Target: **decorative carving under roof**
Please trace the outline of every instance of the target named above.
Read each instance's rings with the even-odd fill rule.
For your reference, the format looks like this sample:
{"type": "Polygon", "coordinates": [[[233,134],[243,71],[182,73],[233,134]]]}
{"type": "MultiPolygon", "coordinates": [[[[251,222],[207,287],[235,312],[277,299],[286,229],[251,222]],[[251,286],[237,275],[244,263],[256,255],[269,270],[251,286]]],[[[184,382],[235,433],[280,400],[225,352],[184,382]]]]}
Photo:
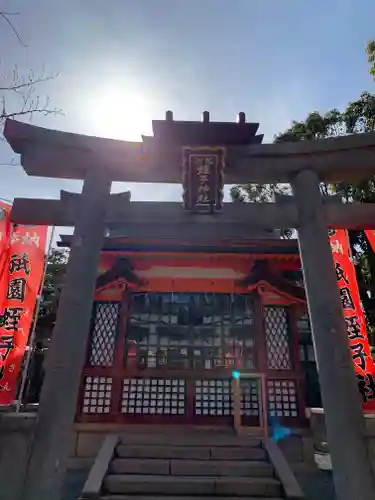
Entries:
{"type": "Polygon", "coordinates": [[[300,286],[298,282],[289,281],[288,279],[285,279],[285,275],[276,272],[271,268],[270,261],[265,259],[256,260],[250,274],[245,278],[239,282],[239,285],[251,290],[255,289],[260,286],[265,286],[270,288],[270,289],[299,302],[306,302],[305,290],[300,286]]]}
{"type": "Polygon", "coordinates": [[[138,285],[139,286],[143,284],[143,280],[138,277],[134,270],[131,260],[127,257],[118,257],[112,267],[98,277],[96,281],[96,291],[102,290],[112,284],[121,280],[125,281],[130,284],[138,285]]]}

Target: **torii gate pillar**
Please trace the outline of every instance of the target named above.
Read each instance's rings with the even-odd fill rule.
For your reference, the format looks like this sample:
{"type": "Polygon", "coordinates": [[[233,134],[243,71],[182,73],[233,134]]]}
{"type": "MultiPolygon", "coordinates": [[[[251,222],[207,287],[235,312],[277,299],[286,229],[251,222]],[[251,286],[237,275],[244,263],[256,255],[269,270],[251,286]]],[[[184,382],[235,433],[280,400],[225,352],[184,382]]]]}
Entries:
{"type": "Polygon", "coordinates": [[[348,348],[348,341],[329,240],[318,176],[312,171],[305,170],[298,173],[292,181],[293,190],[298,210],[298,237],[309,310],[320,380],[322,396],[337,497],[341,500],[370,500],[374,498],[375,483],[365,442],[365,428],[359,393],[348,348]]]}
{"type": "Polygon", "coordinates": [[[106,210],[110,193],[111,184],[105,172],[93,169],[87,175],[84,181],[79,213],[77,219],[64,287],[59,305],[56,324],[54,328],[52,345],[48,354],[45,379],[43,384],[37,424],[23,490],[22,500],[60,500],[71,443],[72,432],[82,368],[84,362],[92,308],[92,303],[99,260],[104,235],[106,210]]]}

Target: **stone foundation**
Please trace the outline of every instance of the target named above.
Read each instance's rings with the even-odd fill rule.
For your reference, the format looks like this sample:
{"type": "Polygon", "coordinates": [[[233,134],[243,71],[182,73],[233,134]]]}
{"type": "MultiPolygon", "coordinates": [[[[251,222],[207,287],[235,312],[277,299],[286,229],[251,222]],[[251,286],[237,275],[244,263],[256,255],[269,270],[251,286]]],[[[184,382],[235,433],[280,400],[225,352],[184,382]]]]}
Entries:
{"type": "MultiPolygon", "coordinates": [[[[0,412],[0,481],[2,492],[7,500],[19,500],[22,492],[22,488],[30,454],[37,415],[33,413],[0,412]]],[[[68,468],[73,469],[89,470],[93,463],[106,435],[111,433],[119,434],[133,432],[147,433],[152,432],[165,432],[167,427],[173,441],[173,430],[172,426],[135,426],[112,424],[88,424],[76,423],[73,427],[71,456],[68,468]]],[[[292,469],[297,471],[313,462],[312,444],[313,440],[306,429],[294,431],[294,435],[281,440],[279,444],[292,469]]],[[[232,429],[226,427],[218,429],[220,433],[233,433],[232,429]]],[[[375,432],[373,432],[373,444],[371,449],[375,459],[375,432]]],[[[375,431],[375,418],[373,430],[375,431]]]]}
{"type": "Polygon", "coordinates": [[[1,498],[8,500],[19,500],[22,493],[22,489],[32,443],[33,434],[36,422],[36,414],[30,413],[0,413],[0,474],[1,498]]]}
{"type": "MultiPolygon", "coordinates": [[[[326,463],[330,465],[329,447],[326,430],[324,414],[324,410],[321,408],[312,408],[310,411],[310,424],[312,433],[313,445],[315,453],[327,458],[326,463]]],[[[375,476],[375,414],[365,414],[366,434],[368,450],[374,474],[375,476]]]]}
{"type": "MultiPolygon", "coordinates": [[[[70,464],[71,468],[79,468],[90,467],[94,460],[103,442],[105,435],[110,433],[123,434],[128,433],[133,431],[145,433],[152,432],[165,432],[166,428],[170,431],[172,431],[171,426],[165,426],[149,425],[145,426],[113,424],[108,424],[76,423],[74,426],[74,434],[71,458],[70,464]]],[[[313,446],[313,439],[308,429],[293,429],[293,435],[285,438],[278,442],[278,443],[291,467],[297,470],[304,467],[314,465],[313,446]]],[[[231,428],[220,428],[220,433],[232,432],[231,428]]],[[[177,431],[181,432],[181,426],[179,426],[177,431]]],[[[201,426],[202,431],[208,428],[201,426]]],[[[256,433],[257,429],[253,432],[260,437],[259,433],[256,433]]],[[[173,440],[173,432],[171,433],[172,438],[173,440]]]]}

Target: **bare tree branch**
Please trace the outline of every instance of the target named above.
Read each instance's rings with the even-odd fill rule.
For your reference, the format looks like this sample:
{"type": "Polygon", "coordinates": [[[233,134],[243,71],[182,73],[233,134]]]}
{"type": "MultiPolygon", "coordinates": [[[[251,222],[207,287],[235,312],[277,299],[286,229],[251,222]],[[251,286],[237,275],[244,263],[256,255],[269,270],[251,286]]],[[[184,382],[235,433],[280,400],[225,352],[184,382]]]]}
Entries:
{"type": "MultiPolygon", "coordinates": [[[[13,118],[17,116],[23,116],[27,115],[31,118],[34,113],[40,113],[45,115],[54,114],[62,114],[60,109],[50,107],[50,103],[48,97],[42,105],[40,95],[36,95],[36,87],[57,77],[57,74],[45,74],[44,71],[37,75],[32,69],[26,77],[20,75],[16,65],[10,73],[6,72],[0,76],[0,124],[3,124],[6,118],[13,118]]],[[[10,17],[19,15],[19,12],[7,12],[0,9],[0,21],[3,20],[9,25],[22,46],[26,47],[22,40],[18,31],[10,17]]]]}
{"type": "Polygon", "coordinates": [[[9,86],[5,87],[0,87],[0,91],[2,92],[9,91],[17,92],[22,89],[31,86],[29,85],[34,85],[46,82],[54,79],[59,75],[57,74],[53,74],[51,75],[43,77],[43,76],[33,79],[29,79],[29,81],[20,83],[13,83],[9,86]]]}
{"type": "Polygon", "coordinates": [[[28,115],[30,115],[36,113],[40,113],[45,115],[46,116],[52,114],[56,114],[63,115],[62,111],[57,109],[37,108],[31,108],[26,110],[22,110],[17,112],[11,113],[7,113],[3,115],[1,115],[0,119],[2,120],[8,118],[13,118],[17,116],[28,115]]]}
{"type": "MultiPolygon", "coordinates": [[[[50,98],[41,98],[37,91],[40,85],[52,80],[59,76],[56,74],[46,74],[44,68],[40,73],[36,73],[31,69],[27,75],[20,74],[16,64],[12,69],[4,71],[4,68],[0,73],[0,132],[7,118],[11,119],[20,116],[27,116],[31,121],[34,114],[48,115],[55,114],[63,115],[61,109],[50,107],[50,98]]],[[[24,47],[28,47],[23,41],[16,27],[12,21],[11,17],[19,15],[19,12],[6,12],[0,9],[0,22],[3,21],[9,26],[19,42],[24,47]]],[[[14,166],[19,164],[16,158],[12,157],[7,161],[0,163],[0,166],[14,166]]],[[[6,140],[0,135],[0,143],[6,140]]]]}
{"type": "Polygon", "coordinates": [[[27,76],[20,76],[16,65],[10,74],[6,72],[0,79],[2,82],[0,89],[0,124],[4,122],[6,118],[13,118],[17,116],[22,116],[27,115],[31,118],[34,113],[47,115],[52,114],[63,114],[61,109],[51,107],[49,98],[47,97],[42,104],[40,95],[36,95],[36,87],[54,79],[59,75],[55,74],[49,74],[45,75],[44,72],[37,74],[31,70],[27,76]],[[12,93],[14,98],[9,94],[12,93]]]}
{"type": "Polygon", "coordinates": [[[13,13],[0,11],[0,17],[8,24],[15,35],[19,42],[23,47],[27,47],[27,45],[23,42],[17,29],[13,23],[10,19],[10,16],[15,15],[19,15],[19,13],[13,13]]]}

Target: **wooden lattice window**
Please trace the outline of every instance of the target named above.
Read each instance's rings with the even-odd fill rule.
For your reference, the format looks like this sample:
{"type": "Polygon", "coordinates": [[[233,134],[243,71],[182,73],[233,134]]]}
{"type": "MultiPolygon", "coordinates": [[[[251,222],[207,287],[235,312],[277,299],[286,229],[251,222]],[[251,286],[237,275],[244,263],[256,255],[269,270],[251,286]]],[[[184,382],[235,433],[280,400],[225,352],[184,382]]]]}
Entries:
{"type": "Polygon", "coordinates": [[[143,378],[127,378],[123,380],[123,388],[121,404],[121,412],[125,414],[162,415],[185,415],[186,411],[186,384],[185,380],[179,379],[143,378]]]}
{"type": "Polygon", "coordinates": [[[196,380],[195,385],[195,415],[207,415],[216,416],[231,415],[232,409],[231,384],[229,380],[196,380]]]}
{"type": "Polygon", "coordinates": [[[114,361],[116,336],[117,336],[117,329],[119,310],[119,303],[115,302],[96,302],[94,305],[93,320],[88,362],[90,366],[112,366],[114,361]]]}
{"type": "Polygon", "coordinates": [[[101,414],[110,412],[112,388],[112,377],[96,377],[86,376],[84,380],[84,389],[83,398],[82,413],[87,414],[101,414]]]}
{"type": "MultiPolygon", "coordinates": [[[[212,416],[228,416],[233,415],[232,386],[230,380],[210,379],[212,380],[197,380],[195,384],[194,409],[195,415],[212,416]]],[[[259,416],[259,393],[257,380],[248,379],[240,381],[241,396],[241,415],[250,416],[259,416]]]]}
{"type": "Polygon", "coordinates": [[[291,358],[289,337],[288,316],[286,310],[281,307],[264,307],[264,324],[266,337],[267,353],[267,365],[269,369],[282,370],[288,370],[292,369],[292,363],[291,358]]]}
{"type": "Polygon", "coordinates": [[[167,367],[173,369],[210,369],[233,366],[251,370],[255,368],[255,358],[254,354],[255,338],[253,301],[250,295],[202,293],[136,293],[132,296],[127,334],[127,345],[125,362],[128,366],[133,363],[139,368],[152,368],[167,367]]]}
{"type": "Polygon", "coordinates": [[[241,415],[259,417],[259,401],[260,397],[259,390],[259,385],[258,380],[254,379],[248,379],[246,380],[240,380],[241,398],[241,415]]]}
{"type": "Polygon", "coordinates": [[[297,395],[296,382],[292,380],[267,380],[268,402],[269,413],[273,416],[282,417],[298,417],[297,395]]]}

